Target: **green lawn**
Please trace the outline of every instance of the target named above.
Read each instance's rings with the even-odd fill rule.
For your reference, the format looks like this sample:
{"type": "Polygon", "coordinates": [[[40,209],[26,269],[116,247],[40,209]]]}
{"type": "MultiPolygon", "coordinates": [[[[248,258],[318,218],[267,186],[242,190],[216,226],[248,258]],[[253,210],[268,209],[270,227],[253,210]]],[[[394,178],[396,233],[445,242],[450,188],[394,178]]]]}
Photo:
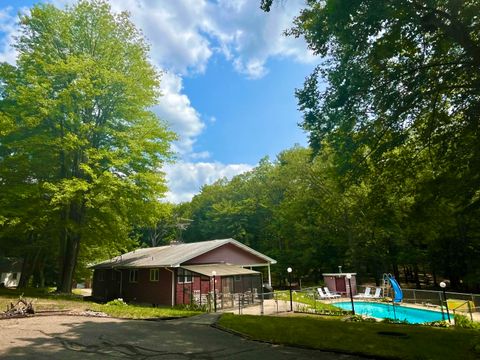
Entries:
{"type": "Polygon", "coordinates": [[[116,305],[100,304],[88,301],[84,301],[82,296],[78,295],[58,294],[53,293],[53,289],[27,289],[18,290],[10,289],[0,289],[0,312],[4,312],[10,303],[15,303],[19,296],[23,294],[25,299],[30,300],[34,299],[34,309],[37,311],[72,311],[79,312],[89,310],[93,310],[99,312],[103,312],[113,317],[138,319],[155,318],[161,318],[184,317],[201,314],[203,312],[179,309],[173,309],[169,307],[162,307],[154,308],[145,306],[131,305],[120,306],[116,305]]]}
{"type": "Polygon", "coordinates": [[[156,308],[133,305],[119,306],[118,305],[98,304],[91,303],[88,308],[95,311],[103,312],[113,317],[120,318],[142,319],[155,318],[169,318],[193,316],[201,314],[203,312],[197,311],[183,310],[166,307],[158,307],[156,308]]]}
{"type": "Polygon", "coordinates": [[[362,322],[346,322],[338,320],[307,317],[278,317],[223,314],[219,321],[219,325],[246,335],[252,339],[266,341],[278,344],[307,347],[324,350],[394,359],[420,359],[425,360],[450,359],[480,359],[480,331],[474,330],[447,328],[437,328],[422,326],[362,322]]]}

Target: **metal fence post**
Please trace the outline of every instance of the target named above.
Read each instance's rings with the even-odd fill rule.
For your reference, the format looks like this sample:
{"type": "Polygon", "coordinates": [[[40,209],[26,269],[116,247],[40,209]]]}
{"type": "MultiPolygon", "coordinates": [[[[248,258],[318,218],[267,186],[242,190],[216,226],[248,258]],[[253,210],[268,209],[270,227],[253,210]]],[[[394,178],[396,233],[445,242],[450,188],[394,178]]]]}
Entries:
{"type": "Polygon", "coordinates": [[[264,295],[263,290],[262,288],[261,299],[261,315],[264,315],[264,295]]]}

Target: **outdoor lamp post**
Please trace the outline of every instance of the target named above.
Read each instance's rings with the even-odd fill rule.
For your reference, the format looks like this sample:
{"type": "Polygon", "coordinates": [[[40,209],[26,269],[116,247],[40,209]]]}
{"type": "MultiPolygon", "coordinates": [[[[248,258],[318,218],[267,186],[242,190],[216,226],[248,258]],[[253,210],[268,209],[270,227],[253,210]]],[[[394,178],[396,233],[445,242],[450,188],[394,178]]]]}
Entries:
{"type": "Polygon", "coordinates": [[[346,276],[347,280],[348,278],[349,288],[350,298],[351,302],[352,310],[353,315],[355,315],[355,311],[354,306],[353,296],[351,282],[352,275],[349,272],[346,276]]]}
{"type": "Polygon", "coordinates": [[[450,317],[449,311],[448,304],[446,296],[445,287],[446,289],[446,283],[442,281],[440,284],[439,284],[442,289],[443,293],[443,298],[446,306],[447,316],[449,323],[451,322],[450,317]]]}
{"type": "Polygon", "coordinates": [[[292,269],[293,268],[289,267],[287,269],[289,285],[290,301],[290,311],[293,311],[292,291],[291,279],[291,275],[292,269]]]}
{"type": "Polygon", "coordinates": [[[212,271],[213,283],[213,290],[214,308],[214,312],[218,311],[217,310],[216,293],[216,271],[214,270],[212,271]]]}

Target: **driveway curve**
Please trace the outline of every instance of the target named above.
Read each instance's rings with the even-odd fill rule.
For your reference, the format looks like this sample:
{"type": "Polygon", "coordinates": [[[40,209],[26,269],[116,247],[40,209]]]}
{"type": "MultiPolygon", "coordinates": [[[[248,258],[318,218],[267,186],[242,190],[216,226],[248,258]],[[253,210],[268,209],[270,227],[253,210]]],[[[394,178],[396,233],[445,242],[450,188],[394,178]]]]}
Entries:
{"type": "Polygon", "coordinates": [[[75,316],[45,316],[17,319],[0,320],[0,359],[117,359],[159,359],[163,360],[178,359],[190,360],[223,359],[277,360],[294,359],[357,360],[366,358],[327,352],[267,344],[248,340],[209,326],[216,319],[214,314],[207,314],[185,319],[164,321],[125,320],[110,318],[75,316]]]}

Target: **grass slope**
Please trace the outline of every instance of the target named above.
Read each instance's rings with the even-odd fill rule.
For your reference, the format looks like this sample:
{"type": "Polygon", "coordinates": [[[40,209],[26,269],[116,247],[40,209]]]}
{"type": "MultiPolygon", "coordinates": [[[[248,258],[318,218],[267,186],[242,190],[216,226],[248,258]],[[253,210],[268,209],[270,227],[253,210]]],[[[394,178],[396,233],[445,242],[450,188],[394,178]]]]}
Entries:
{"type": "Polygon", "coordinates": [[[435,328],[419,326],[360,322],[345,322],[337,320],[306,317],[265,317],[256,316],[224,314],[219,321],[220,326],[242,333],[253,339],[294,346],[300,346],[324,350],[394,359],[430,359],[434,360],[447,359],[480,359],[480,332],[476,330],[435,328]],[[404,336],[394,336],[396,333],[404,336]]]}

